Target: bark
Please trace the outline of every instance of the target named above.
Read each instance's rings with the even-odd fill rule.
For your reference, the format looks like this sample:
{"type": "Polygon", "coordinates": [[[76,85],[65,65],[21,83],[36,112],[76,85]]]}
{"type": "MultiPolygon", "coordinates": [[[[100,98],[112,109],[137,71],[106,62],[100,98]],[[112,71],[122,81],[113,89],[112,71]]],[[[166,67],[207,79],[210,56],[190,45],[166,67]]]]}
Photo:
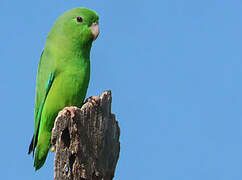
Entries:
{"type": "Polygon", "coordinates": [[[113,180],[116,165],[119,157],[120,147],[119,137],[120,135],[120,130],[114,114],[111,114],[111,91],[105,91],[100,97],[99,101],[94,101],[91,97],[81,108],[71,107],[66,108],[60,112],[55,121],[54,127],[52,131],[52,144],[56,146],[56,151],[54,163],[54,180],[113,180]]]}

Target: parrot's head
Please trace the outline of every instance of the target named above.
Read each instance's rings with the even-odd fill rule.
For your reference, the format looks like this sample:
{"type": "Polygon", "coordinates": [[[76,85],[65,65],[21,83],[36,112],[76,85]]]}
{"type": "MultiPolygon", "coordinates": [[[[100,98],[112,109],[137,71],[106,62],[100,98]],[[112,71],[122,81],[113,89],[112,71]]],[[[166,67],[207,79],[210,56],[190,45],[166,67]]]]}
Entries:
{"type": "Polygon", "coordinates": [[[98,22],[99,18],[96,12],[86,8],[75,8],[66,12],[58,18],[58,19],[55,23],[49,35],[48,34],[48,38],[54,38],[63,39],[63,43],[66,43],[67,46],[69,42],[70,43],[78,45],[87,46],[91,45],[94,40],[96,40],[99,34],[99,26],[98,22]]]}

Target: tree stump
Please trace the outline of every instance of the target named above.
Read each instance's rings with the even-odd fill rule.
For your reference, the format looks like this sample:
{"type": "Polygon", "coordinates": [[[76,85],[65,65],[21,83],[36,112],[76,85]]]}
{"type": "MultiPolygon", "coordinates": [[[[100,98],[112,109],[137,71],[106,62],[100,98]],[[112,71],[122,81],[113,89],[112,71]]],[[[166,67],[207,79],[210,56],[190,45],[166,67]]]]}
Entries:
{"type": "Polygon", "coordinates": [[[99,101],[94,101],[90,98],[81,108],[73,107],[64,108],[58,115],[55,121],[54,127],[52,131],[52,137],[51,141],[56,149],[54,164],[54,180],[113,180],[116,165],[119,157],[120,145],[119,138],[120,134],[120,130],[118,123],[115,119],[115,115],[111,113],[111,103],[112,99],[111,95],[111,91],[105,91],[100,97],[99,101]]]}

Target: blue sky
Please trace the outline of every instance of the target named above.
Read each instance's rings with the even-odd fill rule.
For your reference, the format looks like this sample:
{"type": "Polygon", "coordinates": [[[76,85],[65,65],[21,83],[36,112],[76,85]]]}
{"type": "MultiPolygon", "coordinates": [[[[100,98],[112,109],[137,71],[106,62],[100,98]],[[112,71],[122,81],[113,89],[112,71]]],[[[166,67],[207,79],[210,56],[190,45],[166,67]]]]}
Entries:
{"type": "Polygon", "coordinates": [[[47,35],[57,17],[69,9],[82,6],[94,9],[100,16],[101,34],[93,45],[91,57],[92,71],[90,84],[87,96],[96,95],[107,89],[111,89],[113,94],[112,110],[116,115],[121,128],[121,152],[115,176],[116,180],[132,179],[145,180],[149,179],[184,180],[218,180],[242,179],[242,43],[242,17],[241,13],[242,2],[238,0],[205,0],[201,1],[187,0],[169,0],[155,1],[134,0],[110,1],[90,0],[86,1],[68,0],[16,1],[0,0],[0,24],[0,59],[0,79],[1,143],[0,154],[1,160],[0,167],[2,171],[1,178],[6,180],[19,179],[32,180],[53,179],[53,153],[49,154],[47,161],[43,168],[38,172],[34,172],[32,157],[27,155],[27,149],[33,133],[34,122],[33,118],[36,74],[39,57],[44,46],[47,35]]]}

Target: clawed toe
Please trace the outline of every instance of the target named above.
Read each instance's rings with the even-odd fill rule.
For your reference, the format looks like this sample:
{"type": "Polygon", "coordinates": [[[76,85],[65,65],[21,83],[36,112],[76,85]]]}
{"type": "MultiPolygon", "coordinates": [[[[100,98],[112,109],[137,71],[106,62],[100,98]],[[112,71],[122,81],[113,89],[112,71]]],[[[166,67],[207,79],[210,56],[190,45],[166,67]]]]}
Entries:
{"type": "Polygon", "coordinates": [[[71,118],[74,118],[75,114],[75,107],[66,107],[65,110],[67,111],[71,114],[71,118]]]}

